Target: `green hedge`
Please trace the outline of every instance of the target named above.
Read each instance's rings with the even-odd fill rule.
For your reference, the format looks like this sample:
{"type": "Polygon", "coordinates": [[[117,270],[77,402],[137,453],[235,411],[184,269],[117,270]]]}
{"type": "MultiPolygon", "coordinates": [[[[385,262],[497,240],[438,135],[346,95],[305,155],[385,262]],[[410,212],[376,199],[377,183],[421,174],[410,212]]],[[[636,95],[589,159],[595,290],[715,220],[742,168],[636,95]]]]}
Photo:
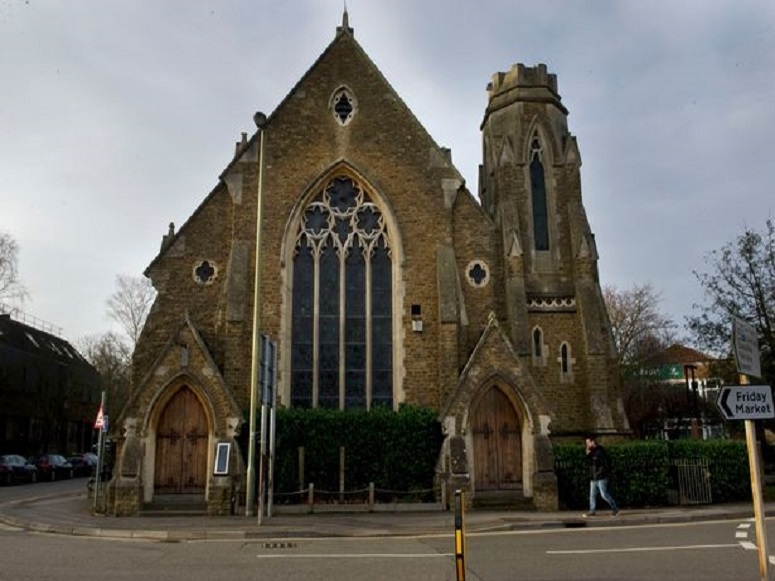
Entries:
{"type": "MultiPolygon", "coordinates": [[[[610,481],[612,493],[620,505],[629,507],[662,506],[669,504],[671,500],[670,489],[676,487],[676,468],[671,465],[674,460],[707,460],[713,502],[721,502],[750,500],[751,492],[746,445],[742,442],[725,440],[679,440],[675,441],[638,441],[606,446],[613,465],[610,481]]],[[[555,444],[554,450],[560,507],[570,509],[582,509],[588,506],[589,473],[583,444],[555,444]]]]}
{"type": "Polygon", "coordinates": [[[402,406],[398,412],[384,409],[343,411],[322,409],[278,409],[277,414],[275,465],[275,491],[280,492],[294,492],[312,482],[318,490],[339,491],[339,448],[345,447],[345,489],[349,491],[366,488],[372,481],[378,489],[406,492],[433,489],[435,470],[443,439],[436,411],[422,407],[402,406]],[[304,482],[300,482],[298,460],[300,447],[304,447],[304,482]]]}

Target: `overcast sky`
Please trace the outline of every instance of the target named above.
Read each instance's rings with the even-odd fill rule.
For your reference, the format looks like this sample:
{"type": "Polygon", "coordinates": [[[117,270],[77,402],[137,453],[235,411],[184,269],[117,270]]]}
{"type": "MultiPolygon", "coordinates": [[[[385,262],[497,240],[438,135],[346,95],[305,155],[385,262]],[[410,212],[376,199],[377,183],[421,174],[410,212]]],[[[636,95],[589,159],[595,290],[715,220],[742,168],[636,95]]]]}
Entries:
{"type": "MultiPolygon", "coordinates": [[[[582,156],[582,195],[599,250],[601,281],[623,289],[650,282],[662,296],[661,310],[680,324],[704,295],[691,270],[708,271],[702,259],[748,227],[761,230],[775,211],[775,3],[771,0],[545,0],[541,2],[436,0],[347,0],[348,15],[358,41],[437,142],[452,149],[453,160],[475,195],[481,152],[480,124],[486,104],[486,86],[492,74],[518,64],[546,63],[557,79],[582,156]]],[[[69,340],[116,328],[104,313],[118,273],[139,276],[155,256],[170,221],[180,226],[214,187],[242,132],[254,133],[253,112],[271,113],[334,37],[344,9],[342,0],[160,0],[0,0],[0,230],[10,233],[20,246],[19,272],[31,295],[23,310],[60,328],[69,340]]]]}

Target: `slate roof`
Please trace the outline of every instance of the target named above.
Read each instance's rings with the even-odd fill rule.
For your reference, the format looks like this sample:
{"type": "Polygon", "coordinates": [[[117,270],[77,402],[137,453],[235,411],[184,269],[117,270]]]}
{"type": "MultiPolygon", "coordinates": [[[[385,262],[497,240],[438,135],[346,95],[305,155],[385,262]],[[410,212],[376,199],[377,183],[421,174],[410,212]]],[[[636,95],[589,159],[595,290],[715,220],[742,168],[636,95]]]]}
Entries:
{"type": "Polygon", "coordinates": [[[90,365],[86,360],[69,342],[62,338],[15,320],[11,318],[10,314],[0,314],[0,347],[9,348],[36,355],[43,358],[71,365],[90,365]]]}

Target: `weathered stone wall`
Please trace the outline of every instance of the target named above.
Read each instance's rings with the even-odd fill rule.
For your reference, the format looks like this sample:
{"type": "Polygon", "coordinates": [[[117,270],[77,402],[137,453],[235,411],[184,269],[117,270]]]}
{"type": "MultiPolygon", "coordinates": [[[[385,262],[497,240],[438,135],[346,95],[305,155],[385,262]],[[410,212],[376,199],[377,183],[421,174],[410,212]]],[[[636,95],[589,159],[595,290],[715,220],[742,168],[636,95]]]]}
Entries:
{"type": "MultiPolygon", "coordinates": [[[[382,212],[390,236],[393,276],[395,405],[404,402],[442,408],[455,433],[463,434],[473,398],[494,381],[503,382],[522,420],[529,422],[526,462],[537,477],[529,483],[537,505],[551,508],[556,502],[556,483],[547,472],[549,433],[572,434],[590,429],[624,430],[626,423],[616,409],[618,392],[610,332],[598,280],[596,251],[581,199],[578,150],[557,92],[556,78],[543,67],[518,67],[494,77],[483,127],[485,153],[480,185],[483,207],[476,202],[452,164],[449,151],[435,143],[345,27],[249,142],[244,140],[217,185],[176,234],[166,237],[162,251],[146,270],[159,293],[133,358],[133,395],[123,419],[134,421],[149,439],[150,409],[183,383],[192,384],[208,411],[211,441],[233,437],[246,418],[251,389],[258,197],[261,192],[260,330],[278,341],[278,404],[289,405],[292,268],[301,212],[332,178],[346,176],[358,183],[382,212]],[[529,168],[530,139],[535,132],[542,142],[549,216],[550,251],[534,251],[529,168]],[[344,125],[334,116],[333,96],[344,87],[352,98],[352,118],[344,125]],[[540,326],[547,352],[539,362],[532,354],[531,332],[540,326]],[[559,358],[562,343],[570,347],[571,373],[561,374],[559,358]],[[195,269],[206,261],[213,273],[203,282],[195,269]],[[418,306],[422,314],[413,320],[411,306],[418,306]],[[179,350],[188,348],[185,366],[179,350]]],[[[227,480],[211,479],[207,507],[215,515],[231,509],[232,482],[242,482],[241,472],[227,480]]],[[[139,485],[117,488],[115,504],[121,512],[140,500],[139,485]]],[[[147,464],[139,473],[150,475],[147,464]]]]}

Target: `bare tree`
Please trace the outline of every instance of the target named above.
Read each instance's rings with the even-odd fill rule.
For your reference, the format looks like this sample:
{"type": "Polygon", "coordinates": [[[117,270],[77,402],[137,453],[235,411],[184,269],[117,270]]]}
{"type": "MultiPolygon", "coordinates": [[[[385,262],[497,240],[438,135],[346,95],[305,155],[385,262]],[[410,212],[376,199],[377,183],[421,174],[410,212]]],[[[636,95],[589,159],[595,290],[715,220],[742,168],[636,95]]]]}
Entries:
{"type": "Polygon", "coordinates": [[[627,290],[620,290],[612,285],[604,286],[603,293],[607,310],[619,356],[620,365],[634,364],[663,349],[675,340],[676,324],[659,310],[660,296],[650,284],[636,285],[627,290]]]}
{"type": "Polygon", "coordinates": [[[102,335],[87,336],[79,339],[76,343],[79,351],[97,370],[101,378],[101,389],[106,392],[108,407],[115,415],[122,409],[129,397],[130,385],[130,373],[131,351],[125,340],[116,333],[109,332],[102,335]]]}
{"type": "Polygon", "coordinates": [[[135,277],[123,275],[118,275],[116,279],[116,290],[107,301],[107,315],[120,324],[131,344],[132,351],[136,344],[156,296],[156,292],[149,279],[142,277],[135,277]]]}
{"type": "Polygon", "coordinates": [[[26,297],[27,293],[18,276],[18,246],[15,240],[8,234],[4,232],[0,232],[0,300],[9,299],[22,300],[26,297]]]}
{"type": "Polygon", "coordinates": [[[763,380],[775,381],[775,225],[772,220],[767,220],[765,230],[761,232],[747,228],[734,240],[711,252],[704,257],[710,271],[703,273],[693,272],[703,288],[708,304],[692,306],[698,314],[687,318],[688,327],[693,333],[698,344],[707,350],[721,356],[731,353],[731,316],[740,317],[755,326],[759,335],[763,380]]]}

